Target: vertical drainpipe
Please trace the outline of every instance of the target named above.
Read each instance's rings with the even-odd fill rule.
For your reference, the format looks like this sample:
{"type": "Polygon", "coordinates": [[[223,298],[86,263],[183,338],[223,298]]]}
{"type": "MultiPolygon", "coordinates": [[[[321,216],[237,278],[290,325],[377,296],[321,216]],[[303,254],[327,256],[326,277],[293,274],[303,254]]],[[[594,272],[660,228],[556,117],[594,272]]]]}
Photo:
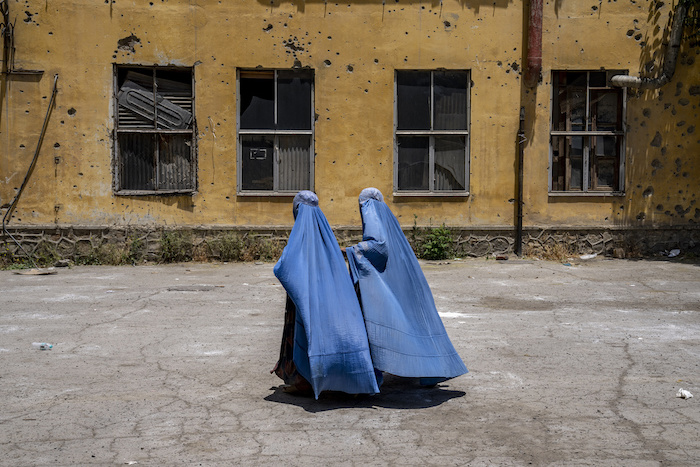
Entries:
{"type": "MultiPolygon", "coordinates": [[[[526,48],[527,52],[527,63],[525,67],[524,85],[528,88],[536,88],[540,78],[542,67],[542,34],[543,0],[530,0],[529,4],[527,28],[526,34],[527,38],[526,48]]],[[[516,222],[516,234],[514,250],[518,257],[522,255],[523,202],[524,156],[524,146],[527,140],[525,133],[525,120],[526,110],[523,105],[520,110],[519,128],[517,138],[517,152],[518,156],[517,165],[516,222]]],[[[530,114],[534,119],[535,108],[533,107],[530,114]]]]}
{"type": "Polygon", "coordinates": [[[536,86],[540,77],[542,66],[542,30],[543,8],[543,0],[530,0],[527,42],[527,63],[525,79],[525,85],[531,88],[536,86]]]}
{"type": "Polygon", "coordinates": [[[524,127],[525,119],[525,109],[522,105],[520,109],[519,128],[517,136],[518,154],[517,168],[518,168],[517,190],[516,199],[516,233],[514,251],[517,256],[522,256],[522,231],[523,209],[523,173],[524,145],[526,140],[524,127]]]}

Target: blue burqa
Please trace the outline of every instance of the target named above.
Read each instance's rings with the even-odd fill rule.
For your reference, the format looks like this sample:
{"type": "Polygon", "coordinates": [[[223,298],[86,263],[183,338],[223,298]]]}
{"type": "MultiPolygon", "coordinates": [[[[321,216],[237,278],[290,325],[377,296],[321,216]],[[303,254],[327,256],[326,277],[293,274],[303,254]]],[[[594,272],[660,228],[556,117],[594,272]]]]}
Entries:
{"type": "Polygon", "coordinates": [[[369,340],[372,359],[375,368],[398,376],[423,378],[422,383],[431,384],[461,375],[468,371],[452,344],[436,309],[431,291],[413,251],[397,220],[383,200],[381,193],[375,187],[362,190],[359,200],[363,226],[363,241],[355,246],[346,249],[353,281],[358,285],[361,305],[369,340]]]}
{"type": "Polygon", "coordinates": [[[368,342],[361,310],[343,256],[333,232],[318,205],[318,199],[314,193],[307,191],[298,192],[294,200],[295,223],[281,257],[274,268],[274,273],[284,287],[296,308],[293,359],[299,373],[311,384],[316,399],[323,390],[341,391],[352,394],[374,394],[380,392],[371,359],[368,342]]]}

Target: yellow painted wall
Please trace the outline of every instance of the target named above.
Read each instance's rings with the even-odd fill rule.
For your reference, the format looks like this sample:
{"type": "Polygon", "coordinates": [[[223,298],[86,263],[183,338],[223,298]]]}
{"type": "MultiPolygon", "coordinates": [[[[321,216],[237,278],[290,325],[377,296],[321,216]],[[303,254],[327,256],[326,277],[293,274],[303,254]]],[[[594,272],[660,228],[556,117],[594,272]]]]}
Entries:
{"type": "Polygon", "coordinates": [[[10,2],[11,19],[17,17],[15,68],[45,70],[40,80],[17,76],[6,78],[0,118],[0,199],[9,203],[31,160],[47,106],[54,74],[59,74],[57,101],[34,173],[12,220],[12,224],[109,225],[292,225],[291,197],[236,197],[236,69],[241,68],[291,68],[296,61],[315,70],[315,108],[318,118],[315,128],[315,189],[332,225],[360,225],[356,195],[367,185],[380,188],[402,224],[437,225],[476,227],[514,225],[516,138],[521,101],[532,104],[525,157],[525,225],[614,225],[687,223],[694,218],[700,173],[698,133],[698,93],[690,94],[700,75],[698,49],[685,49],[674,80],[659,92],[646,92],[628,101],[627,195],[613,198],[553,198],[546,193],[552,69],[627,69],[634,76],[660,46],[652,41],[661,34],[671,6],[667,5],[658,12],[662,28],[656,32],[646,2],[544,2],[543,82],[525,95],[521,83],[524,12],[522,1],[448,0],[358,0],[335,3],[321,0],[238,0],[234,1],[128,0],[93,1],[34,0],[10,2]],[[198,192],[192,196],[116,196],[112,194],[113,64],[195,66],[198,139],[198,192]],[[470,197],[392,198],[394,83],[395,69],[467,69],[472,72],[471,109],[470,197]],[[118,40],[133,34],[140,40],[133,52],[118,49],[118,40]],[[649,146],[657,131],[661,134],[662,146],[649,146]],[[691,209],[681,217],[675,206],[691,209]],[[654,195],[642,195],[651,185],[654,195]],[[648,44],[640,47],[639,33],[648,44]]]}
{"type": "Polygon", "coordinates": [[[607,197],[564,198],[548,196],[543,177],[536,179],[535,174],[546,174],[548,164],[551,87],[551,71],[571,69],[592,70],[603,68],[610,70],[627,70],[631,76],[655,77],[662,65],[663,37],[670,29],[671,1],[656,9],[656,2],[584,2],[560,1],[546,6],[543,28],[543,83],[537,89],[537,116],[532,143],[526,154],[525,214],[526,224],[541,226],[563,225],[576,226],[629,226],[686,225],[700,222],[700,211],[696,211],[696,201],[700,195],[700,135],[694,131],[700,123],[700,92],[700,48],[690,48],[687,43],[683,44],[673,80],[657,91],[642,91],[628,89],[625,196],[607,197]],[[651,145],[658,131],[663,144],[659,148],[651,145]],[[676,205],[689,210],[681,217],[676,210],[676,205]],[[646,72],[646,64],[653,60],[656,67],[646,72]]]}

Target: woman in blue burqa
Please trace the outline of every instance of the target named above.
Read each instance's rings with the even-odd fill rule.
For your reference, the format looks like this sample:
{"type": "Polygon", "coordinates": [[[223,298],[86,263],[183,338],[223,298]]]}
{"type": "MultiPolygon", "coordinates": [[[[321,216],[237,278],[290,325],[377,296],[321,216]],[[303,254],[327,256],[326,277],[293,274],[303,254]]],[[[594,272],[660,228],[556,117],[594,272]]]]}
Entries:
{"type": "Polygon", "coordinates": [[[352,278],[357,287],[368,336],[373,364],[376,369],[398,376],[420,378],[420,383],[429,386],[466,373],[467,369],[451,342],[436,309],[431,291],[414,253],[393,213],[384,202],[381,192],[375,188],[366,188],[360,193],[359,200],[363,229],[363,241],[355,246],[346,248],[352,278]]]}
{"type": "Polygon", "coordinates": [[[294,225],[280,259],[274,268],[274,273],[288,293],[280,358],[273,371],[288,385],[286,389],[290,392],[313,392],[316,399],[323,390],[341,391],[351,394],[374,394],[380,392],[371,359],[368,342],[361,310],[341,251],[334,234],[318,204],[318,197],[311,191],[301,191],[295,197],[293,203],[294,225]]]}

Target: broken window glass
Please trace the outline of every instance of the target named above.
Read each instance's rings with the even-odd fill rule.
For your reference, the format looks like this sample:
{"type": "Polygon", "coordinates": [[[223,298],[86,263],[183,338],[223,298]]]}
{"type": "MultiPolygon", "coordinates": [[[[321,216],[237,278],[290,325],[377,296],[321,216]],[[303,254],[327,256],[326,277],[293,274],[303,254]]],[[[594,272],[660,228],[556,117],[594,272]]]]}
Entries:
{"type": "Polygon", "coordinates": [[[116,126],[117,131],[115,184],[119,193],[160,192],[189,192],[195,189],[194,127],[193,108],[192,69],[179,69],[152,67],[118,67],[116,69],[116,101],[117,105],[116,126]]]}
{"type": "Polygon", "coordinates": [[[621,136],[604,135],[593,137],[593,149],[592,154],[594,155],[593,164],[592,188],[596,190],[607,189],[615,189],[617,185],[618,172],[619,168],[617,163],[622,140],[621,136]]]}
{"type": "Polygon", "coordinates": [[[157,119],[157,128],[172,129],[184,129],[189,128],[192,121],[191,104],[191,83],[181,83],[167,79],[150,76],[150,82],[145,82],[145,74],[136,72],[127,72],[125,81],[121,84],[117,97],[120,109],[119,121],[120,127],[141,128],[153,128],[157,119]]]}
{"type": "Polygon", "coordinates": [[[555,101],[556,117],[555,127],[561,131],[586,131],[586,73],[574,72],[569,73],[565,72],[555,73],[555,87],[557,90],[555,101]]]}
{"type": "Polygon", "coordinates": [[[623,103],[624,93],[622,89],[609,87],[607,78],[611,72],[555,71],[553,75],[553,99],[551,153],[552,162],[550,170],[552,191],[576,191],[580,192],[599,191],[619,191],[623,185],[621,180],[622,148],[624,135],[623,124],[623,103]]]}
{"type": "Polygon", "coordinates": [[[440,191],[465,190],[465,137],[461,136],[442,136],[440,137],[435,137],[435,190],[440,191]]]}
{"type": "Polygon", "coordinates": [[[567,158],[568,162],[567,171],[567,189],[579,191],[583,186],[583,142],[584,138],[579,136],[574,136],[572,137],[567,137],[567,158]]]}
{"type": "Polygon", "coordinates": [[[270,72],[265,73],[246,73],[241,75],[240,82],[241,103],[240,104],[240,127],[243,129],[272,129],[275,127],[274,114],[274,75],[270,72]]]}
{"type": "Polygon", "coordinates": [[[607,90],[601,91],[591,91],[591,98],[592,131],[613,131],[622,129],[621,108],[621,98],[622,94],[620,90],[607,90]]]}

